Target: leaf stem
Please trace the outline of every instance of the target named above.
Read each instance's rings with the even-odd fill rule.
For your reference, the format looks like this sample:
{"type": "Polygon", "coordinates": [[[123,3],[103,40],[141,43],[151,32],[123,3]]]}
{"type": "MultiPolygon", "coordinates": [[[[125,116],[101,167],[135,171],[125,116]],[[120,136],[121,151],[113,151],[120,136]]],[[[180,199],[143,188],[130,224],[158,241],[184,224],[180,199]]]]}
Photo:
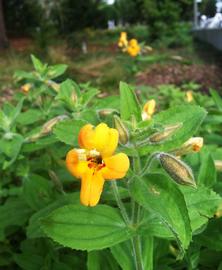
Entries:
{"type": "Polygon", "coordinates": [[[112,182],[111,180],[111,185],[115,199],[118,206],[120,210],[122,216],[124,220],[127,225],[130,225],[130,221],[126,210],[124,205],[119,194],[119,192],[117,184],[115,180],[113,180],[112,182]]]}

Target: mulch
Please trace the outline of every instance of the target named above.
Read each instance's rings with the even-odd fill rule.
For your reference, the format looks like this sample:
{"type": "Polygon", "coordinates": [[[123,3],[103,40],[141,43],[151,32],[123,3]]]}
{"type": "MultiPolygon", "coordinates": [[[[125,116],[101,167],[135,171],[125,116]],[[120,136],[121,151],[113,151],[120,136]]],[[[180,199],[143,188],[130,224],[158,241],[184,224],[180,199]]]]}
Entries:
{"type": "Polygon", "coordinates": [[[222,85],[222,68],[218,66],[214,65],[200,65],[194,64],[190,65],[178,64],[163,64],[165,65],[158,64],[154,64],[147,70],[137,75],[136,82],[137,80],[137,85],[141,85],[156,86],[163,84],[173,84],[179,86],[186,83],[192,82],[202,85],[200,90],[204,92],[208,92],[210,87],[219,90],[222,85]]]}

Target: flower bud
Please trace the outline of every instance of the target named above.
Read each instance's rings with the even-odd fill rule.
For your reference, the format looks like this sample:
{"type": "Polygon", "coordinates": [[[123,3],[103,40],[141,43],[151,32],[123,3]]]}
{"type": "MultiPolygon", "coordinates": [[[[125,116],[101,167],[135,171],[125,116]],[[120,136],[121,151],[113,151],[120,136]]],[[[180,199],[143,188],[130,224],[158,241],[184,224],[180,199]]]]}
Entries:
{"type": "Polygon", "coordinates": [[[175,131],[182,127],[182,123],[175,123],[177,124],[170,125],[165,127],[163,131],[154,133],[154,134],[149,137],[149,141],[152,143],[159,143],[167,139],[171,136],[172,136],[175,131]]]}
{"type": "Polygon", "coordinates": [[[21,90],[25,93],[28,93],[32,87],[32,84],[28,83],[25,84],[21,86],[21,90]]]}
{"type": "Polygon", "coordinates": [[[179,160],[174,156],[167,153],[160,153],[158,156],[158,157],[163,168],[169,175],[173,180],[179,184],[184,185],[196,187],[196,185],[193,174],[191,170],[183,161],[179,160]]]}
{"type": "Polygon", "coordinates": [[[177,156],[180,156],[194,152],[199,152],[201,149],[203,145],[203,138],[201,137],[193,137],[191,138],[183,144],[180,148],[173,151],[173,154],[177,156]]]}
{"type": "Polygon", "coordinates": [[[126,145],[129,140],[129,134],[127,129],[119,117],[115,115],[114,118],[114,125],[117,130],[119,134],[119,139],[120,143],[126,145]]]}
{"type": "Polygon", "coordinates": [[[104,117],[110,115],[115,112],[117,111],[113,109],[103,109],[98,112],[99,114],[99,115],[104,117]]]}
{"type": "Polygon", "coordinates": [[[214,163],[216,170],[220,172],[222,171],[222,161],[220,160],[215,160],[214,163]]]}
{"type": "Polygon", "coordinates": [[[69,118],[65,115],[62,115],[55,117],[45,123],[43,126],[40,134],[42,135],[46,135],[52,131],[52,129],[55,125],[56,124],[61,121],[65,119],[65,118],[69,118]]]}
{"type": "Polygon", "coordinates": [[[155,111],[156,105],[156,101],[154,99],[150,99],[152,100],[147,101],[143,108],[142,117],[143,120],[147,120],[151,119],[151,118],[155,111]]]}
{"type": "Polygon", "coordinates": [[[189,103],[193,101],[193,92],[190,90],[186,92],[186,99],[188,103],[189,101],[189,103]]]}
{"type": "Polygon", "coordinates": [[[47,80],[46,83],[47,85],[57,92],[59,91],[60,87],[61,86],[57,83],[51,80],[47,80]]]}
{"type": "Polygon", "coordinates": [[[72,92],[71,97],[72,102],[75,103],[77,102],[78,98],[77,94],[74,92],[72,92]]]}
{"type": "Polygon", "coordinates": [[[63,120],[69,117],[65,115],[61,115],[56,117],[55,117],[45,123],[42,127],[41,131],[38,133],[31,136],[27,138],[27,141],[32,142],[33,142],[44,136],[48,135],[52,130],[52,129],[54,126],[54,125],[63,120]]]}

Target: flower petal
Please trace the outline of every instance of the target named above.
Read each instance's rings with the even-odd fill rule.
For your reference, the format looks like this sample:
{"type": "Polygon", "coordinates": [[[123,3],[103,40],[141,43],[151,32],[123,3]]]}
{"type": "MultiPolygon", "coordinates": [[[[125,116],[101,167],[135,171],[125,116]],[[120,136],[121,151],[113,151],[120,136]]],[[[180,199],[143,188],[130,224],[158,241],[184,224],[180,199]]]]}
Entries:
{"type": "Polygon", "coordinates": [[[116,149],[118,144],[119,134],[117,130],[112,128],[110,128],[109,131],[109,137],[107,142],[105,146],[101,152],[101,154],[103,158],[108,157],[112,155],[116,149]]]}
{"type": "Polygon", "coordinates": [[[101,170],[101,172],[104,178],[107,179],[116,179],[123,178],[126,174],[129,168],[129,160],[126,154],[122,153],[120,153],[113,156],[106,158],[103,159],[106,166],[101,170]]]}
{"type": "Polygon", "coordinates": [[[104,183],[104,179],[101,174],[101,173],[96,172],[95,174],[93,170],[90,170],[82,177],[81,181],[81,185],[80,200],[83,205],[92,207],[98,204],[103,188],[104,183]]]}
{"type": "Polygon", "coordinates": [[[94,137],[95,131],[94,133],[93,125],[89,124],[88,124],[84,126],[80,130],[78,138],[78,142],[81,148],[87,149],[90,150],[95,148],[94,137]]]}
{"type": "Polygon", "coordinates": [[[103,151],[107,144],[109,140],[109,130],[110,128],[104,123],[100,123],[102,124],[97,125],[94,131],[95,132],[94,141],[95,149],[101,153],[103,151]]]}
{"type": "Polygon", "coordinates": [[[87,170],[89,170],[87,161],[78,161],[78,153],[73,149],[68,152],[66,158],[66,164],[67,168],[72,175],[78,178],[79,178],[84,174],[85,174],[87,170]]]}

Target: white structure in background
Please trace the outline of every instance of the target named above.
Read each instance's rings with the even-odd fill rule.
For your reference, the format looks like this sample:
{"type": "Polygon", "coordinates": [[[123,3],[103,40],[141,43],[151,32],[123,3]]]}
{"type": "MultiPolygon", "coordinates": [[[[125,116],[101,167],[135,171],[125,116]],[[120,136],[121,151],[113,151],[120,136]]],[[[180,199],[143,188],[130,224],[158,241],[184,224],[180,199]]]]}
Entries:
{"type": "Polygon", "coordinates": [[[198,20],[199,15],[198,8],[198,3],[201,3],[202,0],[194,0],[194,24],[195,28],[202,28],[209,29],[222,28],[222,0],[216,0],[216,4],[215,5],[216,9],[216,13],[214,17],[209,18],[208,19],[206,15],[202,15],[200,16],[200,20],[198,20]]]}
{"type": "Polygon", "coordinates": [[[107,24],[108,24],[108,29],[110,30],[115,29],[116,25],[115,27],[115,21],[113,20],[109,20],[107,24]]]}

